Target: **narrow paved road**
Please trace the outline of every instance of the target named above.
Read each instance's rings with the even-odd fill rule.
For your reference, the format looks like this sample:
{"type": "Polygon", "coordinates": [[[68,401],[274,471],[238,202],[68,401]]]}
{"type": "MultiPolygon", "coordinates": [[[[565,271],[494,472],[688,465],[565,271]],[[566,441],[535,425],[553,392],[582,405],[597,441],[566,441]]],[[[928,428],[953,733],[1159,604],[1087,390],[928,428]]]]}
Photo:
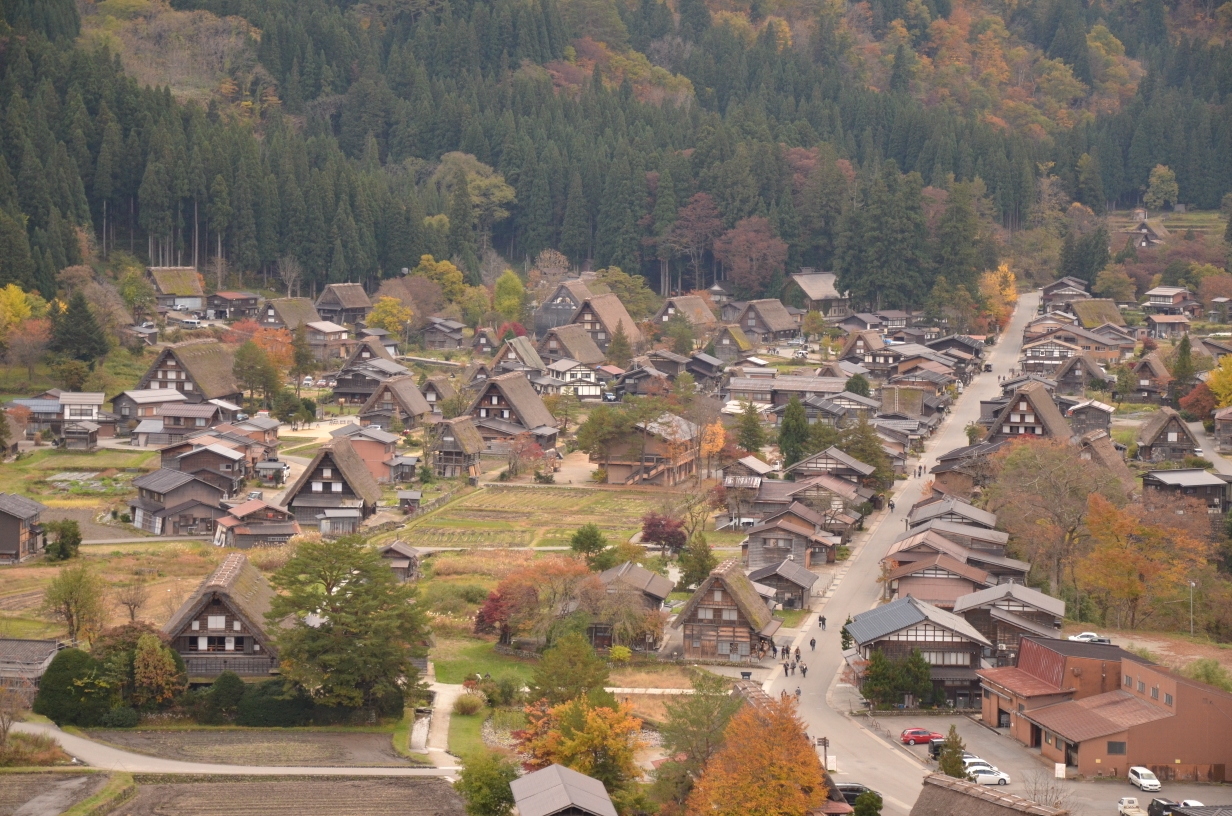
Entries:
{"type": "Polygon", "coordinates": [[[456,776],[457,767],[325,767],[229,765],[179,761],[133,753],[63,732],[55,726],[33,723],[16,723],[13,728],[22,732],[49,735],[57,741],[67,753],[90,766],[105,770],[138,773],[199,774],[262,776],[456,776]]]}
{"type": "MultiPolygon", "coordinates": [[[[795,642],[809,668],[808,677],[784,677],[780,667],[766,689],[773,696],[802,689],[801,713],[811,736],[829,737],[829,755],[837,757],[837,782],[862,782],[879,791],[885,799],[884,813],[888,816],[906,816],[918,796],[921,778],[927,771],[914,756],[874,734],[832,705],[843,665],[839,632],[846,617],[868,610],[877,603],[881,593],[879,561],[905,526],[906,514],[919,497],[934,456],[968,444],[963,428],[979,416],[979,401],[1000,395],[999,378],[1017,364],[1025,325],[1037,310],[1039,293],[1023,294],[1010,324],[986,360],[993,364],[993,372],[979,375],[955,403],[946,424],[932,437],[920,462],[926,465],[926,476],[895,482],[896,511],[882,515],[857,551],[829,600],[817,612],[827,617],[827,631],[821,631],[813,617],[811,626],[803,626],[795,642]],[[816,651],[809,651],[809,638],[817,638],[816,651]]],[[[886,717],[885,726],[896,733],[910,725],[909,719],[886,717]]]]}

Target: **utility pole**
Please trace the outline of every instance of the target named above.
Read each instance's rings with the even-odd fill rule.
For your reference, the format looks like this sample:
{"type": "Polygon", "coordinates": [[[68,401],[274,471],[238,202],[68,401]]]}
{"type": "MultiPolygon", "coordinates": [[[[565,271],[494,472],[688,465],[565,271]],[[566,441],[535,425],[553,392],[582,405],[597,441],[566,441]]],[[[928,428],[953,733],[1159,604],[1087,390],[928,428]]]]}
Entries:
{"type": "Polygon", "coordinates": [[[1193,581],[1189,581],[1190,595],[1190,630],[1191,638],[1194,634],[1194,589],[1197,584],[1193,581]]]}

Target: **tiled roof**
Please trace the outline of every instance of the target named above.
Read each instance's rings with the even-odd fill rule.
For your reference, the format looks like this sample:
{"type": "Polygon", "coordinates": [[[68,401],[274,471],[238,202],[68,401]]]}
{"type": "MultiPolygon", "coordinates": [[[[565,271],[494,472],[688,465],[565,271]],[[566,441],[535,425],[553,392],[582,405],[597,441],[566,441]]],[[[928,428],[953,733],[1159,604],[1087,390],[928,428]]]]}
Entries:
{"type": "Polygon", "coordinates": [[[155,493],[163,494],[195,479],[193,475],[176,470],[164,468],[138,477],[131,482],[134,487],[147,489],[155,493]]]}
{"type": "Polygon", "coordinates": [[[1064,617],[1066,605],[1064,601],[1047,595],[1035,589],[1020,584],[1008,583],[994,586],[959,598],[955,603],[953,610],[957,615],[966,610],[992,604],[999,600],[1009,598],[1057,617],[1064,617]]]}
{"type": "Polygon", "coordinates": [[[750,580],[756,582],[763,581],[772,576],[777,575],[807,590],[820,578],[817,574],[812,572],[793,560],[785,559],[782,562],[764,567],[749,574],[750,580]]]}
{"type": "Polygon", "coordinates": [[[593,814],[593,816],[617,816],[617,812],[603,784],[597,780],[561,765],[553,764],[547,767],[513,780],[509,786],[519,813],[523,816],[547,816],[564,812],[593,814]]]}
{"type": "Polygon", "coordinates": [[[1173,712],[1154,705],[1125,691],[1118,690],[1031,710],[1023,715],[1033,722],[1058,734],[1075,743],[1125,731],[1131,727],[1173,716],[1173,712]]]}
{"type": "Polygon", "coordinates": [[[897,600],[857,615],[852,622],[846,625],[847,632],[860,644],[871,643],[893,633],[925,621],[947,629],[972,642],[987,646],[992,644],[963,618],[908,595],[897,600]]]}
{"type": "Polygon", "coordinates": [[[997,515],[978,508],[958,498],[948,497],[938,501],[933,501],[926,504],[920,503],[912,507],[907,517],[908,525],[913,526],[924,523],[939,516],[950,514],[954,514],[964,517],[976,525],[992,529],[997,523],[997,515]]]}
{"type": "Polygon", "coordinates": [[[1004,688],[1017,695],[1024,697],[1029,697],[1053,694],[1058,694],[1066,690],[1017,667],[1001,667],[997,668],[978,669],[977,673],[979,677],[1004,688]]]}
{"type": "Polygon", "coordinates": [[[895,580],[910,576],[922,570],[935,567],[948,571],[960,577],[968,579],[974,583],[983,585],[989,583],[989,577],[987,572],[962,562],[944,553],[939,553],[929,558],[904,564],[892,571],[886,576],[886,580],[895,580]]]}
{"type": "Polygon", "coordinates": [[[41,664],[59,650],[59,642],[55,640],[35,640],[11,638],[0,638],[0,675],[7,669],[14,670],[29,669],[41,664]]]}
{"type": "Polygon", "coordinates": [[[19,494],[0,493],[0,512],[19,519],[27,519],[38,515],[47,508],[39,502],[19,494]]]}
{"type": "Polygon", "coordinates": [[[924,777],[922,790],[909,816],[1019,816],[1070,816],[1069,810],[1042,805],[1031,800],[987,786],[937,773],[924,777]]]}
{"type": "Polygon", "coordinates": [[[665,601],[675,586],[672,581],[658,573],[631,562],[625,562],[600,573],[599,578],[605,585],[615,581],[619,581],[647,594],[665,601]]]}

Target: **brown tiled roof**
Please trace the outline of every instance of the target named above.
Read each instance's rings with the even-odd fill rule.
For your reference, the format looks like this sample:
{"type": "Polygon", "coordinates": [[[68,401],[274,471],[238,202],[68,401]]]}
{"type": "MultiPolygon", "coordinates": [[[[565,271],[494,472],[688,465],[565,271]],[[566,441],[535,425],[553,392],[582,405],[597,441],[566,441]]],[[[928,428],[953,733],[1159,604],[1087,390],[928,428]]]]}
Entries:
{"type": "Polygon", "coordinates": [[[1071,811],[1039,804],[1031,800],[987,786],[933,772],[924,778],[921,792],[909,816],[1015,816],[1020,813],[1029,816],[1069,816],[1071,811]]]}
{"type": "Polygon", "coordinates": [[[673,306],[687,318],[689,322],[695,326],[709,326],[717,323],[717,319],[705,300],[701,297],[696,295],[686,295],[674,297],[668,300],[660,311],[660,315],[666,314],[668,306],[673,306]]]}
{"type": "Polygon", "coordinates": [[[381,498],[381,490],[362,460],[346,437],[339,437],[331,440],[318,450],[316,455],[293,485],[285,491],[281,499],[282,505],[289,508],[294,497],[307,486],[312,475],[320,462],[328,456],[353,492],[367,504],[375,506],[381,498]]]}
{"type": "MultiPolygon", "coordinates": [[[[265,632],[265,617],[270,608],[275,594],[272,588],[256,567],[251,564],[243,553],[232,553],[203,581],[162,628],[163,632],[173,636],[178,634],[201,610],[215,595],[224,600],[241,619],[251,632],[265,632]]],[[[274,644],[270,643],[266,647],[276,656],[274,644]]]]}
{"type": "Polygon", "coordinates": [[[610,333],[614,334],[618,325],[623,324],[625,334],[632,346],[638,346],[642,341],[642,335],[624,305],[616,294],[611,293],[602,295],[592,296],[584,300],[575,313],[571,322],[576,322],[583,310],[589,306],[601,322],[610,333]]]}
{"type": "Polygon", "coordinates": [[[160,294],[190,297],[195,296],[204,296],[200,276],[196,269],[189,267],[177,267],[175,268],[151,268],[150,273],[160,294]]]}
{"type": "Polygon", "coordinates": [[[1008,690],[1017,695],[1024,697],[1058,694],[1066,690],[1059,686],[1054,685],[1022,669],[1015,667],[1002,667],[998,668],[977,669],[977,675],[1008,690]]]}
{"type": "Polygon", "coordinates": [[[721,581],[725,589],[729,592],[743,616],[755,630],[760,631],[766,628],[773,619],[771,612],[748,578],[741,570],[738,559],[727,559],[718,565],[701,584],[678,614],[672,624],[673,628],[679,628],[709,591],[716,581],[721,581]]]}
{"type": "Polygon", "coordinates": [[[1031,721],[1076,743],[1124,731],[1131,727],[1172,716],[1173,712],[1154,705],[1125,691],[1118,690],[1031,710],[1024,715],[1031,721]]]}
{"type": "Polygon", "coordinates": [[[1149,445],[1154,444],[1159,435],[1171,419],[1176,419],[1178,424],[1189,437],[1191,442],[1196,446],[1196,441],[1185,422],[1175,410],[1167,406],[1162,406],[1149,420],[1140,427],[1136,436],[1136,440],[1139,445],[1149,445]]]}
{"type": "Polygon", "coordinates": [[[469,416],[461,416],[443,421],[436,424],[434,433],[442,434],[448,430],[452,430],[455,439],[463,453],[470,454],[482,453],[485,448],[485,443],[469,416]]]}
{"type": "Polygon", "coordinates": [[[394,377],[380,384],[360,409],[359,415],[376,409],[379,404],[384,393],[388,391],[403,410],[411,416],[421,416],[431,413],[432,409],[424,397],[416,384],[414,376],[409,374],[394,377]]]}
{"type": "Polygon", "coordinates": [[[1123,317],[1114,300],[1108,299],[1086,299],[1070,302],[1069,307],[1078,318],[1083,328],[1092,329],[1104,324],[1109,323],[1119,326],[1126,325],[1123,317]]]}
{"type": "Polygon", "coordinates": [[[330,292],[341,306],[348,309],[365,308],[372,306],[371,300],[360,283],[336,283],[328,285],[317,300],[317,304],[327,302],[326,297],[330,292]]]}
{"type": "Polygon", "coordinates": [[[746,309],[754,309],[761,317],[769,329],[773,331],[791,331],[797,328],[796,322],[779,299],[764,299],[752,300],[747,303],[746,309]]]}
{"type": "Polygon", "coordinates": [[[994,423],[993,428],[999,430],[1004,424],[1010,424],[1009,417],[1011,412],[1018,413],[1017,403],[1023,398],[1027,399],[1037,419],[1044,427],[1045,431],[1050,438],[1067,439],[1073,434],[1060,410],[1043,384],[1038,382],[1029,382],[1016,390],[994,423]]]}
{"type": "MultiPolygon", "coordinates": [[[[214,340],[200,341],[190,341],[169,347],[165,352],[173,356],[179,365],[185,370],[197,389],[207,400],[242,393],[233,373],[234,350],[214,340]]],[[[146,387],[157,366],[157,360],[142,380],[141,387],[146,387]]]]}
{"type": "Polygon", "coordinates": [[[944,553],[939,553],[929,558],[905,564],[892,571],[886,576],[886,580],[895,580],[911,575],[918,571],[932,567],[939,567],[978,584],[987,584],[989,580],[988,573],[975,567],[967,565],[944,553]]]}
{"type": "Polygon", "coordinates": [[[529,430],[543,426],[556,427],[556,421],[544,404],[539,394],[535,392],[526,376],[520,372],[513,372],[489,378],[469,408],[467,413],[471,413],[479,407],[479,401],[490,385],[496,385],[517,415],[523,426],[529,430]]]}
{"type": "Polygon", "coordinates": [[[538,347],[540,354],[567,357],[585,365],[597,365],[605,359],[605,355],[599,348],[584,327],[579,324],[569,324],[549,329],[545,334],[538,347]],[[554,351],[549,349],[549,341],[554,336],[558,342],[558,348],[554,351]]]}
{"type": "Polygon", "coordinates": [[[287,328],[292,330],[302,323],[320,322],[321,318],[314,304],[309,298],[281,298],[268,301],[267,306],[273,308],[277,317],[287,328]]]}

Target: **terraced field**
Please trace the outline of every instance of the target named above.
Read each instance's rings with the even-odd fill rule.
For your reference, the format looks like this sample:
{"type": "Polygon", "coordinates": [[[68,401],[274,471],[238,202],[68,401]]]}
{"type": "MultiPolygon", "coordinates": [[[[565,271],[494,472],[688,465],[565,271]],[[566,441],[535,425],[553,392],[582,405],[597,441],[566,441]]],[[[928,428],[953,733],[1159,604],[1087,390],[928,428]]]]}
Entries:
{"type": "Polygon", "coordinates": [[[113,811],[122,816],[215,816],[273,816],[284,814],[299,816],[449,816],[463,816],[465,809],[462,799],[443,778],[346,778],[342,777],[282,778],[209,777],[178,781],[173,778],[138,775],[136,779],[139,787],[136,797],[113,811]]]}

